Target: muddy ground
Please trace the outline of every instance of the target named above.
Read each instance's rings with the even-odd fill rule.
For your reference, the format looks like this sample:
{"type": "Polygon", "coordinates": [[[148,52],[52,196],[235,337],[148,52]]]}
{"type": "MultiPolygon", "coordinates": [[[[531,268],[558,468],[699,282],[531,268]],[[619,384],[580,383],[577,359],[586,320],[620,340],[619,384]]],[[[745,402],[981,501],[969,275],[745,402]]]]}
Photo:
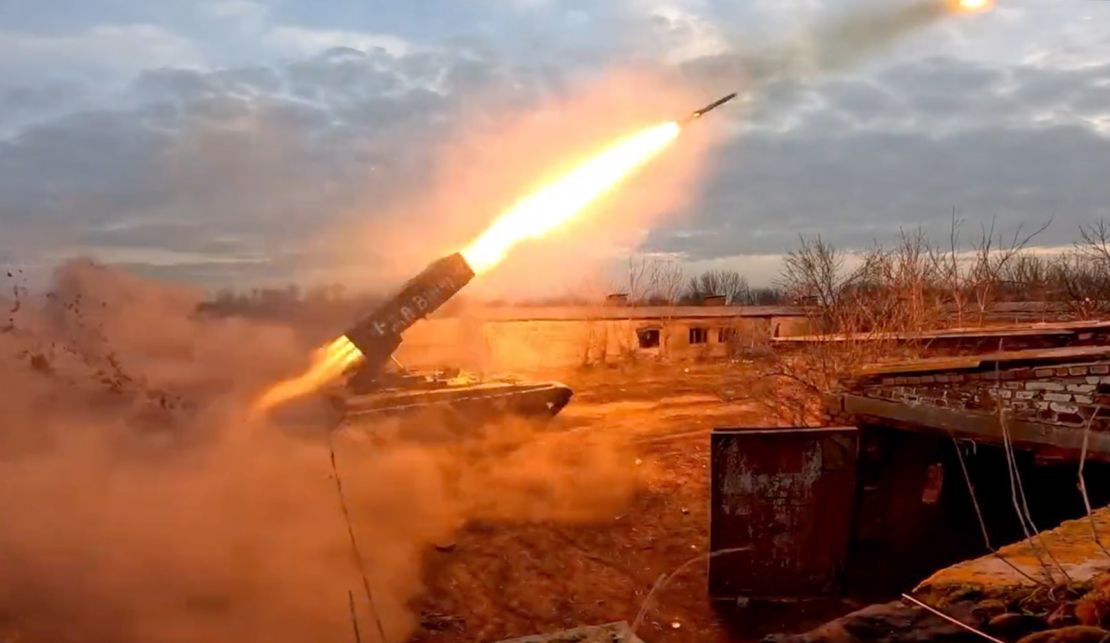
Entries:
{"type": "MultiPolygon", "coordinates": [[[[577,391],[573,400],[549,429],[557,431],[618,433],[628,466],[642,469],[642,487],[630,503],[609,518],[589,525],[473,523],[427,556],[425,570],[426,591],[416,606],[422,616],[422,627],[413,642],[486,641],[619,620],[633,621],[655,580],[708,550],[709,435],[714,426],[772,426],[780,423],[766,399],[773,398],[751,362],[563,373],[561,379],[577,391]]],[[[797,608],[726,617],[711,605],[706,592],[706,563],[699,559],[657,594],[638,633],[649,643],[753,640],[768,632],[802,629],[850,607],[797,608]]]]}

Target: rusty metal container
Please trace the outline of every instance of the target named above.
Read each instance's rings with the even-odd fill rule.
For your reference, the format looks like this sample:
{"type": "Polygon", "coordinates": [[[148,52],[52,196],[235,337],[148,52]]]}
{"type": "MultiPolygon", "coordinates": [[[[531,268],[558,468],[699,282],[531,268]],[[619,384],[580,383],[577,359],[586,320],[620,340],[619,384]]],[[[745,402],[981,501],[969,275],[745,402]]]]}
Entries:
{"type": "Polygon", "coordinates": [[[858,437],[856,428],[718,428],[711,435],[710,546],[711,553],[742,547],[744,551],[716,554],[709,559],[709,594],[714,599],[790,600],[827,597],[839,591],[850,544],[854,514],[858,437]]]}

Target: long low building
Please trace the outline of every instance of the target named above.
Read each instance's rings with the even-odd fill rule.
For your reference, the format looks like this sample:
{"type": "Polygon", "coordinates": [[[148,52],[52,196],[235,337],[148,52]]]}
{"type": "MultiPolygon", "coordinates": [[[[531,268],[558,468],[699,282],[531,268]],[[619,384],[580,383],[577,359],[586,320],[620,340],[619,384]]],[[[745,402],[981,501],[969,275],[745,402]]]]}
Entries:
{"type": "Polygon", "coordinates": [[[578,306],[536,307],[475,307],[453,316],[435,316],[419,323],[407,332],[398,356],[402,363],[424,366],[452,364],[468,368],[507,369],[592,365],[639,358],[675,361],[729,357],[746,349],[768,345],[772,338],[811,333],[807,312],[800,308],[769,306],[578,306]]]}

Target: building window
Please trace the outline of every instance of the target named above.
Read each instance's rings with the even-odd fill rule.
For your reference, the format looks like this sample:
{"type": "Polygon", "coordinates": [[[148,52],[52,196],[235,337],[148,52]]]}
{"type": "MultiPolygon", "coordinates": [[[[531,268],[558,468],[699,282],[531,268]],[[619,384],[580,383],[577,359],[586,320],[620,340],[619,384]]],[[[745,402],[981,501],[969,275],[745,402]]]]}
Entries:
{"type": "Polygon", "coordinates": [[[690,344],[703,344],[707,343],[708,337],[708,329],[701,327],[690,327],[688,336],[690,344]]]}
{"type": "Polygon", "coordinates": [[[733,342],[737,336],[737,332],[735,328],[731,327],[723,327],[718,329],[718,342],[723,344],[733,342]]]}
{"type": "Polygon", "coordinates": [[[660,329],[656,328],[641,328],[636,331],[639,344],[639,347],[643,349],[652,348],[656,348],[660,346],[660,329]]]}

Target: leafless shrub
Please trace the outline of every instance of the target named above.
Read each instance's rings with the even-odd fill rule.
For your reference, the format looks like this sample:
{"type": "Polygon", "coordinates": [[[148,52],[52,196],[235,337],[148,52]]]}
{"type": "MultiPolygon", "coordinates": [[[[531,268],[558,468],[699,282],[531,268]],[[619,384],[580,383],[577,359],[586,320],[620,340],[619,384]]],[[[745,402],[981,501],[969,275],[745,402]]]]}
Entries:
{"type": "Polygon", "coordinates": [[[819,237],[801,238],[799,247],[786,256],[781,278],[782,288],[795,301],[809,306],[811,322],[819,335],[797,349],[778,354],[764,368],[767,381],[776,382],[774,400],[781,420],[803,425],[813,422],[821,395],[837,388],[846,376],[864,364],[890,358],[906,347],[895,342],[894,334],[908,326],[919,327],[924,323],[925,304],[933,269],[923,234],[902,234],[898,243],[890,249],[875,245],[859,255],[859,265],[853,269],[847,267],[847,255],[819,237]]]}
{"type": "Polygon", "coordinates": [[[1008,239],[1000,232],[996,233],[995,223],[993,219],[989,227],[983,226],[980,238],[973,248],[971,264],[965,279],[965,288],[971,292],[977,311],[979,323],[983,322],[993,304],[997,301],[1004,282],[1004,277],[1032,240],[1047,229],[1051,222],[1047,221],[1031,231],[1026,231],[1020,224],[1008,239]]]}
{"type": "Polygon", "coordinates": [[[1053,270],[1052,257],[1026,253],[1018,254],[1000,270],[1000,300],[1009,301],[1050,301],[1056,295],[1053,280],[1053,270]]]}
{"type": "Polygon", "coordinates": [[[1019,225],[1009,237],[997,230],[995,220],[981,228],[979,237],[966,249],[961,242],[960,235],[963,222],[955,211],[952,216],[947,244],[943,246],[929,245],[928,250],[937,281],[936,287],[943,292],[942,300],[955,326],[962,326],[969,322],[984,323],[996,302],[1013,299],[1017,296],[1027,297],[1030,292],[1046,292],[1052,289],[1048,262],[1043,258],[1026,252],[1028,245],[1051,225],[1051,219],[1031,230],[1019,225]]]}
{"type": "Polygon", "coordinates": [[[580,330],[577,346],[580,355],[578,367],[586,369],[605,364],[608,358],[609,336],[609,328],[605,319],[599,314],[589,314],[584,321],[580,330]]]}
{"type": "Polygon", "coordinates": [[[1058,257],[1049,265],[1050,275],[1049,280],[1052,285],[1049,301],[1059,301],[1065,304],[1069,312],[1078,319],[1091,319],[1105,315],[1110,307],[1110,269],[1096,258],[1088,255],[1078,249],[1058,257]]]}
{"type": "Polygon", "coordinates": [[[921,229],[913,232],[902,231],[894,244],[888,248],[875,245],[863,255],[861,264],[846,285],[837,322],[841,332],[899,333],[919,331],[937,326],[943,315],[943,298],[938,267],[934,260],[931,246],[921,229]]]}
{"type": "MultiPolygon", "coordinates": [[[[1034,287],[1043,293],[1053,289],[1053,273],[1047,260],[1024,252],[1032,240],[1047,228],[1048,222],[1028,232],[1020,226],[1008,237],[997,231],[994,223],[983,227],[979,238],[965,251],[960,242],[960,219],[954,214],[946,246],[933,244],[921,230],[900,232],[892,245],[876,244],[850,257],[854,266],[849,267],[849,256],[819,237],[801,237],[799,246],[785,257],[781,280],[783,289],[797,302],[811,307],[811,322],[820,335],[787,358],[777,360],[767,374],[791,379],[814,394],[832,391],[863,365],[918,356],[925,347],[921,332],[965,323],[970,319],[983,324],[997,301],[1034,287]]],[[[1110,228],[1103,228],[1104,247],[1110,249],[1110,228]]],[[[1089,234],[1097,239],[1097,229],[1089,234]]]]}
{"type": "Polygon", "coordinates": [[[1097,223],[1080,227],[1080,238],[1070,252],[1056,258],[1050,265],[1051,298],[1064,302],[1074,316],[1083,319],[1098,317],[1110,313],[1110,224],[1101,220],[1097,223]]]}

